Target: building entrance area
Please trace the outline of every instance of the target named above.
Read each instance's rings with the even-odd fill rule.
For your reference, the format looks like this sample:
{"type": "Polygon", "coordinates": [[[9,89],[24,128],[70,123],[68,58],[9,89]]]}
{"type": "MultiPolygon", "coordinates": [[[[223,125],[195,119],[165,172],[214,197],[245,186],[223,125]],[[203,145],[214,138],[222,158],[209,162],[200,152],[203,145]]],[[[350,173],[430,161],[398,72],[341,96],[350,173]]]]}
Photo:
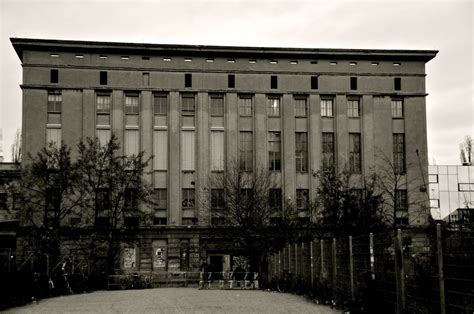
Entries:
{"type": "Polygon", "coordinates": [[[212,266],[211,267],[213,272],[223,272],[221,271],[227,272],[231,271],[231,256],[228,254],[209,254],[208,257],[208,264],[212,266]]]}

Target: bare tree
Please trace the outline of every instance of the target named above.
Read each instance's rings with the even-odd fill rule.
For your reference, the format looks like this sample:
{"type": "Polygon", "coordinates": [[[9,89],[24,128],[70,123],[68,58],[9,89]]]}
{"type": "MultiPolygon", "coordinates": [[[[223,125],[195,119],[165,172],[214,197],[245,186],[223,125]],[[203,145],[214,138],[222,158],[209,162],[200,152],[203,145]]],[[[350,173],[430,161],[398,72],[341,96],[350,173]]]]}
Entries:
{"type": "Polygon", "coordinates": [[[318,201],[316,205],[318,209],[317,222],[322,227],[320,232],[339,235],[355,235],[377,230],[383,227],[385,223],[383,213],[383,200],[382,193],[378,192],[376,188],[378,178],[374,175],[363,179],[360,185],[354,186],[350,184],[350,172],[345,169],[338,171],[334,169],[324,169],[313,173],[319,182],[316,191],[318,201]]]}
{"type": "Polygon", "coordinates": [[[22,150],[21,148],[22,144],[22,140],[21,133],[20,129],[17,129],[16,134],[15,132],[14,142],[11,146],[12,162],[18,164],[21,162],[22,156],[22,150]]]}
{"type": "Polygon", "coordinates": [[[27,249],[34,250],[42,256],[50,256],[54,259],[59,259],[61,244],[61,228],[67,224],[69,216],[79,214],[81,210],[81,197],[77,183],[78,179],[76,171],[76,165],[71,161],[70,148],[64,144],[58,147],[54,143],[50,143],[33,157],[29,156],[28,160],[23,164],[21,178],[18,183],[16,194],[21,197],[22,208],[21,213],[22,226],[34,241],[27,249]]]}
{"type": "Polygon", "coordinates": [[[377,185],[384,197],[384,211],[385,219],[394,229],[401,225],[411,224],[419,220],[424,222],[428,218],[429,214],[427,206],[428,199],[426,184],[423,177],[424,173],[415,174],[421,166],[410,163],[406,164],[404,160],[396,161],[389,157],[382,151],[378,151],[376,154],[377,163],[376,174],[378,178],[377,185]],[[407,175],[407,169],[412,170],[412,175],[407,175]]]}
{"type": "Polygon", "coordinates": [[[237,161],[230,163],[225,172],[219,173],[212,173],[205,188],[209,196],[203,199],[201,206],[209,209],[211,214],[211,224],[214,228],[214,235],[230,240],[235,252],[239,252],[249,259],[253,269],[259,268],[269,252],[285,244],[289,236],[294,234],[294,225],[289,221],[296,217],[293,213],[293,209],[289,206],[286,212],[282,200],[281,189],[276,188],[277,186],[270,172],[264,167],[258,166],[251,172],[243,171],[237,161]]]}
{"type": "Polygon", "coordinates": [[[474,144],[473,140],[471,136],[467,135],[468,136],[465,136],[464,140],[460,145],[460,159],[463,165],[465,164],[469,165],[473,165],[474,157],[474,153],[473,148],[474,144]]]}
{"type": "Polygon", "coordinates": [[[91,240],[89,244],[89,252],[91,261],[97,260],[97,247],[105,248],[107,273],[111,275],[115,270],[120,251],[120,244],[124,240],[124,229],[136,229],[149,223],[151,214],[146,205],[152,202],[152,188],[144,181],[143,176],[149,160],[143,160],[143,152],[130,156],[122,156],[118,153],[120,146],[114,134],[106,145],[102,146],[97,138],[93,139],[89,138],[79,143],[78,148],[79,156],[77,162],[77,171],[81,188],[82,202],[82,221],[87,227],[92,228],[91,240]]]}

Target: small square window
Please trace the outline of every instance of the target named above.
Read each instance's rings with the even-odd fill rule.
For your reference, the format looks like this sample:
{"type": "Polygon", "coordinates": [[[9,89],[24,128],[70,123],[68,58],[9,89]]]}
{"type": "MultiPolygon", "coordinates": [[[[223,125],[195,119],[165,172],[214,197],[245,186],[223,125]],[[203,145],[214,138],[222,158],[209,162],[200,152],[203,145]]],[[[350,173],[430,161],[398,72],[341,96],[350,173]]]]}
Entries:
{"type": "Polygon", "coordinates": [[[353,90],[357,90],[357,77],[351,77],[350,80],[350,89],[353,90]]]}
{"type": "Polygon", "coordinates": [[[290,64],[294,65],[298,64],[298,61],[294,60],[289,62],[291,63],[290,64]]]}
{"type": "Polygon", "coordinates": [[[150,57],[148,56],[142,56],[142,60],[150,60],[150,57]]]}
{"type": "Polygon", "coordinates": [[[106,71],[101,71],[100,74],[100,85],[107,85],[108,83],[108,76],[106,71]]]}
{"type": "Polygon", "coordinates": [[[271,76],[271,89],[277,89],[278,87],[278,77],[276,76],[271,76]]]}
{"type": "Polygon", "coordinates": [[[248,61],[250,62],[249,63],[253,64],[257,63],[257,61],[253,59],[252,59],[248,61]]]}
{"type": "Polygon", "coordinates": [[[163,60],[163,61],[168,62],[170,62],[172,59],[168,57],[164,57],[163,60]]]}
{"type": "Polygon", "coordinates": [[[121,56],[121,59],[124,60],[129,60],[129,56],[121,56]]]}
{"type": "Polygon", "coordinates": [[[82,55],[76,55],[75,57],[78,59],[82,59],[85,57],[82,55]]]}
{"type": "Polygon", "coordinates": [[[106,59],[109,57],[105,55],[100,55],[99,58],[102,59],[106,59]]]}
{"type": "Polygon", "coordinates": [[[235,63],[236,62],[235,59],[228,59],[227,62],[230,63],[235,63]]]}
{"type": "Polygon", "coordinates": [[[213,58],[210,58],[206,59],[206,62],[209,63],[213,63],[214,61],[214,59],[213,58]]]}
{"type": "Polygon", "coordinates": [[[357,65],[357,62],[349,62],[349,65],[353,66],[357,65]]]}
{"type": "Polygon", "coordinates": [[[394,66],[399,66],[402,64],[398,62],[394,62],[393,65],[394,66]]]}
{"type": "Polygon", "coordinates": [[[184,61],[187,62],[191,62],[192,60],[192,58],[185,58],[184,61]]]}
{"type": "Polygon", "coordinates": [[[59,54],[55,53],[51,53],[50,55],[51,57],[55,57],[55,58],[59,57],[59,54]]]}
{"type": "Polygon", "coordinates": [[[379,62],[372,62],[371,65],[374,66],[378,66],[379,64],[379,62]]]}
{"type": "Polygon", "coordinates": [[[235,75],[231,74],[229,74],[228,77],[228,88],[235,88],[235,75]]]}
{"type": "Polygon", "coordinates": [[[314,60],[310,61],[311,64],[318,64],[318,61],[314,60]]]}
{"type": "Polygon", "coordinates": [[[192,74],[187,73],[186,75],[185,73],[185,87],[192,87],[192,74]]]}
{"type": "Polygon", "coordinates": [[[311,79],[311,89],[318,89],[318,76],[312,76],[311,79]]]}
{"type": "Polygon", "coordinates": [[[279,62],[276,60],[272,60],[271,59],[270,64],[276,64],[279,62]]]}
{"type": "Polygon", "coordinates": [[[337,63],[336,61],[332,61],[331,60],[330,65],[334,66],[338,64],[337,63]]]}
{"type": "Polygon", "coordinates": [[[57,69],[51,69],[50,74],[50,82],[53,83],[58,83],[59,79],[59,74],[57,69]]]}

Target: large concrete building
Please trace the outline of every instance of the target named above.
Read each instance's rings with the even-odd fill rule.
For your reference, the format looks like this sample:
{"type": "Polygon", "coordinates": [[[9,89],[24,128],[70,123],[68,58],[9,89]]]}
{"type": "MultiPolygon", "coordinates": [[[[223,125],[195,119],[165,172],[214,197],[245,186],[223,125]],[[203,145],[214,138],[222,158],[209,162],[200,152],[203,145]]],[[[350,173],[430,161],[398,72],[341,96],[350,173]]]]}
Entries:
{"type": "Polygon", "coordinates": [[[63,142],[73,147],[81,138],[97,136],[104,143],[114,132],[122,145],[124,154],[133,154],[143,150],[147,156],[154,155],[148,179],[153,185],[160,200],[154,211],[154,227],[137,232],[138,246],[132,249],[124,266],[135,270],[174,269],[183,268],[183,251],[190,253],[189,268],[194,269],[204,260],[222,264],[222,268],[228,268],[231,262],[230,252],[203,236],[213,222],[212,212],[202,207],[203,189],[210,174],[223,171],[238,158],[243,169],[250,171],[262,166],[268,167],[278,184],[272,195],[281,204],[284,199],[303,200],[309,195],[314,197],[316,181],[311,172],[324,166],[349,167],[355,188],[361,183],[363,177],[377,169],[377,155],[387,156],[406,184],[398,192],[402,200],[396,219],[399,223],[422,224],[429,212],[424,186],[428,181],[426,118],[425,64],[435,56],[438,51],[406,50],[319,49],[203,46],[117,43],[11,38],[12,43],[22,63],[23,71],[23,154],[38,152],[48,142],[63,142]],[[426,199],[426,216],[411,215],[410,201],[426,199]],[[155,252],[166,252],[165,262],[155,256],[155,252]]]}

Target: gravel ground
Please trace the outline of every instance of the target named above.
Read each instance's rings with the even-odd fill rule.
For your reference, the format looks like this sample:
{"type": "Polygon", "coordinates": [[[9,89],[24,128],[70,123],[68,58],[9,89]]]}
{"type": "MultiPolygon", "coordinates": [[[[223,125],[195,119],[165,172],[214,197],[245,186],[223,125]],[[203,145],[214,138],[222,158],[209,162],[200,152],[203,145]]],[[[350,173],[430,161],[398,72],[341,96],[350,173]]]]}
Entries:
{"type": "Polygon", "coordinates": [[[289,294],[262,291],[236,290],[200,290],[192,288],[157,288],[159,289],[112,291],[101,291],[85,294],[59,297],[42,300],[32,304],[7,311],[7,313],[132,313],[257,313],[323,313],[340,313],[326,306],[313,304],[302,297],[289,294]]]}

